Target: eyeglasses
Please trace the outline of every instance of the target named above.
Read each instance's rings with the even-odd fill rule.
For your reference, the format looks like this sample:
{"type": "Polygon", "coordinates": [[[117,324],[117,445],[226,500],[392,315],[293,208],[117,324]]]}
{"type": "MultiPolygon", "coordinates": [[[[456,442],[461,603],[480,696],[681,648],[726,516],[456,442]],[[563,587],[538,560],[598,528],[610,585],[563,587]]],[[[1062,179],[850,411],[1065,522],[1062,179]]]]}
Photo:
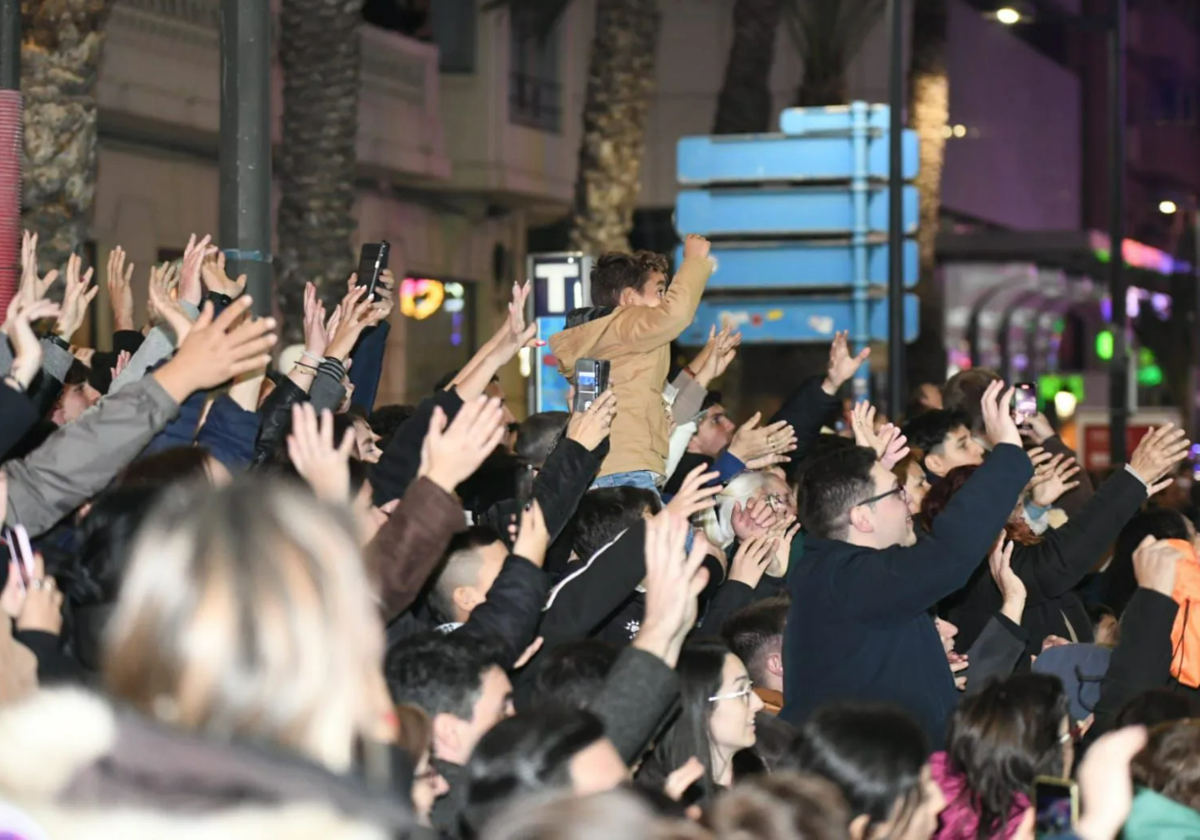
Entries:
{"type": "Polygon", "coordinates": [[[736,692],[715,695],[708,698],[708,702],[718,702],[724,700],[730,700],[741,699],[748,707],[750,697],[753,693],[753,684],[751,683],[744,688],[736,692]]]}
{"type": "Polygon", "coordinates": [[[906,489],[902,484],[886,492],[861,501],[854,505],[854,507],[870,505],[895,495],[899,495],[901,499],[907,503],[908,499],[908,494],[906,489]]]}
{"type": "Polygon", "coordinates": [[[775,493],[764,496],[763,499],[774,513],[781,509],[786,508],[789,497],[783,494],[775,493]]]}

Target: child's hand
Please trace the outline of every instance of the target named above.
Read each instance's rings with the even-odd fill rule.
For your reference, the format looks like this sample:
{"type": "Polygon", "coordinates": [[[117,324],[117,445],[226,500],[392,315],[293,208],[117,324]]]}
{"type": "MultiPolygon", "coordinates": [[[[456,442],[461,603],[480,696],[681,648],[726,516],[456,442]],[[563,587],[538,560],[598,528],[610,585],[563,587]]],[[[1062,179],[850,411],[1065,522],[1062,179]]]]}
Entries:
{"type": "Polygon", "coordinates": [[[710,250],[710,244],[708,240],[701,236],[693,234],[688,234],[685,240],[684,247],[684,255],[685,259],[695,257],[699,257],[703,258],[708,257],[710,250]]]}

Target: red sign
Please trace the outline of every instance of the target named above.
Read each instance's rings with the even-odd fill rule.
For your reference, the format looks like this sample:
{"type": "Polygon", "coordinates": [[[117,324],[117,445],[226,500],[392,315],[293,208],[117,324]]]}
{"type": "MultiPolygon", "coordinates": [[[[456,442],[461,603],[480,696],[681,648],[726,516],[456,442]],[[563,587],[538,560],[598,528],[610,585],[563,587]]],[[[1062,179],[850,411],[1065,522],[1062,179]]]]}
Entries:
{"type": "MultiPolygon", "coordinates": [[[[1090,425],[1084,428],[1084,468],[1090,472],[1103,472],[1111,467],[1110,426],[1090,425]]],[[[1130,455],[1152,428],[1148,425],[1131,425],[1126,427],[1126,455],[1130,455]]]]}

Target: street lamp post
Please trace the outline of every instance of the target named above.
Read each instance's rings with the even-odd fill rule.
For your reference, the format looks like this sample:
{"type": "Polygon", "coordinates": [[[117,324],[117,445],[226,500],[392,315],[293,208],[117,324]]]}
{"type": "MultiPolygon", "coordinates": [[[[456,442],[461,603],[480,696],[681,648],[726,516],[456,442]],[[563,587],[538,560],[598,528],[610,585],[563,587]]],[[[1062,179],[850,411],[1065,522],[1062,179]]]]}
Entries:
{"type": "Polygon", "coordinates": [[[1122,464],[1127,458],[1126,434],[1129,412],[1128,389],[1129,363],[1127,349],[1127,282],[1124,271],[1123,246],[1125,226],[1125,141],[1126,119],[1125,84],[1125,0],[1111,0],[1112,5],[1110,26],[1108,32],[1108,89],[1110,170],[1109,174],[1110,232],[1109,287],[1111,302],[1113,349],[1110,371],[1110,442],[1111,464],[1122,464]]]}
{"type": "Polygon", "coordinates": [[[899,418],[904,399],[906,351],[904,322],[903,231],[903,205],[902,116],[904,84],[903,69],[903,25],[901,0],[889,0],[890,52],[889,104],[890,108],[889,143],[888,303],[888,355],[889,411],[893,418],[899,418]]]}

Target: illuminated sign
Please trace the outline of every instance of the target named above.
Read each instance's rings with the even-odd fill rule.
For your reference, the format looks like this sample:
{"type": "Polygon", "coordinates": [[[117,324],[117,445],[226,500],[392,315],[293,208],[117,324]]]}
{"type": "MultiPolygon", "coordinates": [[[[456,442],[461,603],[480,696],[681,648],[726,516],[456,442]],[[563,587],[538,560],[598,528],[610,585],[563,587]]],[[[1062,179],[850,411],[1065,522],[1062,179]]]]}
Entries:
{"type": "Polygon", "coordinates": [[[445,298],[445,286],[439,281],[426,278],[419,279],[413,278],[407,278],[401,283],[400,294],[400,310],[403,315],[418,320],[423,320],[434,314],[440,309],[445,298]]]}

